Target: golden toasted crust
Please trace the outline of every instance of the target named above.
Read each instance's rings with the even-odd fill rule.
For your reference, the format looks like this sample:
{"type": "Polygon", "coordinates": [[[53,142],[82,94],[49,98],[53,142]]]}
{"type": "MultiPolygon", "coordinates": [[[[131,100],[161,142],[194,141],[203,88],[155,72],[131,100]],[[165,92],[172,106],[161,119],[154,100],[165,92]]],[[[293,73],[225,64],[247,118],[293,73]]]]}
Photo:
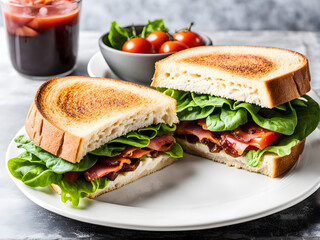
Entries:
{"type": "Polygon", "coordinates": [[[38,146],[55,155],[74,163],[76,162],[78,151],[81,142],[81,138],[68,133],[60,129],[54,125],[49,122],[41,113],[33,102],[30,108],[29,113],[26,119],[25,126],[26,132],[30,139],[38,146]]]}
{"type": "Polygon", "coordinates": [[[302,54],[284,49],[249,46],[207,46],[203,47],[191,48],[176,53],[156,63],[152,86],[170,88],[202,94],[208,94],[256,104],[263,107],[272,108],[301,96],[310,91],[310,75],[308,61],[302,54]]]}
{"type": "Polygon", "coordinates": [[[265,82],[265,87],[267,91],[269,100],[269,109],[279,105],[287,102],[304,95],[311,90],[310,82],[311,80],[308,63],[307,61],[306,64],[296,71],[285,74],[276,78],[271,79],[265,82]]]}
{"type": "Polygon", "coordinates": [[[76,76],[48,80],[40,87],[30,108],[25,124],[26,131],[31,140],[38,146],[51,153],[73,163],[79,162],[86,153],[95,149],[115,138],[123,135],[131,131],[154,124],[163,123],[171,124],[177,122],[176,111],[176,102],[172,98],[146,87],[131,83],[118,80],[99,78],[80,77],[76,76]]]}
{"type": "Polygon", "coordinates": [[[245,157],[234,158],[222,151],[218,153],[211,153],[206,145],[198,143],[196,144],[192,144],[183,139],[178,138],[177,140],[186,152],[206,158],[210,159],[217,162],[225,164],[229,166],[233,166],[239,169],[243,169],[252,172],[263,174],[268,176],[274,178],[280,175],[285,172],[293,166],[297,161],[304,148],[305,140],[300,141],[291,149],[291,153],[289,155],[281,157],[275,154],[270,153],[264,154],[260,162],[260,167],[252,167],[246,164],[245,157]]]}

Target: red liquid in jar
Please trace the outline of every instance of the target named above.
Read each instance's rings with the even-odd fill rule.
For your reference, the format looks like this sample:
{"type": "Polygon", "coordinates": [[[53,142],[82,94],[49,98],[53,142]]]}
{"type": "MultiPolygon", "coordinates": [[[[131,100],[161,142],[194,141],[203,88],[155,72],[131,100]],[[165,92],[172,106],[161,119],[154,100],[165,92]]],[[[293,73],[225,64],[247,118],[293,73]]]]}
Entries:
{"type": "Polygon", "coordinates": [[[51,5],[39,7],[17,6],[11,5],[4,9],[4,14],[8,36],[8,41],[11,60],[14,67],[18,72],[32,76],[50,76],[65,73],[71,70],[75,65],[78,47],[79,21],[79,10],[78,3],[73,3],[65,1],[68,4],[62,4],[56,7],[51,5]]]}

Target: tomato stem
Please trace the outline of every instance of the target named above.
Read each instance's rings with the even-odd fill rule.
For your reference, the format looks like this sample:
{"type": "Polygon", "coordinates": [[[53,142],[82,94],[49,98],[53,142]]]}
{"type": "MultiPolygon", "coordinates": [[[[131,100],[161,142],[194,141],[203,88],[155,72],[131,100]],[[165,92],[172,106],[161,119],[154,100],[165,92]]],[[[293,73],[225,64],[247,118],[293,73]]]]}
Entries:
{"type": "Polygon", "coordinates": [[[136,30],[134,24],[132,24],[132,31],[133,37],[137,37],[136,30]]]}
{"type": "Polygon", "coordinates": [[[191,31],[191,28],[194,24],[194,22],[190,22],[187,28],[183,28],[181,29],[175,30],[175,33],[182,32],[180,31],[186,32],[191,31]]]}
{"type": "Polygon", "coordinates": [[[191,28],[194,24],[194,22],[190,22],[188,27],[186,31],[185,29],[186,33],[187,31],[191,31],[191,28]]]}
{"type": "Polygon", "coordinates": [[[177,40],[173,38],[173,36],[168,33],[166,33],[168,37],[168,40],[170,41],[174,41],[177,40]]]}

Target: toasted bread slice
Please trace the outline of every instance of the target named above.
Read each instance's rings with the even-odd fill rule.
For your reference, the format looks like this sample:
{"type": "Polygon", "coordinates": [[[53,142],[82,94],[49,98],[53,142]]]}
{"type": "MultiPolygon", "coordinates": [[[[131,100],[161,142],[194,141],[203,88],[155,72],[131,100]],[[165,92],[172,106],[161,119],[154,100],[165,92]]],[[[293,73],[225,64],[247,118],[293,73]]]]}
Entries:
{"type": "Polygon", "coordinates": [[[280,175],[285,172],[293,166],[297,161],[304,148],[305,140],[298,142],[291,150],[291,154],[281,157],[276,154],[270,153],[264,154],[258,167],[253,167],[249,166],[246,162],[245,157],[233,157],[225,153],[223,150],[218,153],[211,153],[207,145],[200,143],[195,143],[195,144],[187,142],[185,139],[177,138],[177,142],[181,145],[186,152],[206,158],[221,163],[223,163],[229,166],[233,166],[239,169],[243,169],[252,172],[263,174],[268,176],[274,178],[280,175]]]}
{"type": "Polygon", "coordinates": [[[241,46],[207,46],[187,49],[176,53],[156,63],[156,68],[153,80],[152,86],[175,89],[203,94],[208,94],[259,105],[263,107],[271,108],[294,99],[303,95],[310,90],[310,76],[307,58],[299,53],[283,49],[263,47],[241,46]]]}
{"type": "Polygon", "coordinates": [[[163,123],[172,124],[177,122],[176,111],[176,104],[175,100],[155,90],[135,84],[117,80],[100,78],[78,77],[79,76],[53,79],[46,82],[39,88],[26,120],[25,125],[26,131],[31,140],[37,145],[45,150],[70,162],[75,163],[80,161],[84,155],[106,143],[131,131],[154,124],[163,123]]]}
{"type": "MultiPolygon", "coordinates": [[[[87,196],[89,198],[95,198],[103,194],[117,189],[123,186],[133,182],[139,179],[152,173],[160,170],[168,166],[177,160],[177,159],[165,154],[160,154],[158,157],[154,158],[149,157],[140,162],[139,166],[135,169],[135,171],[130,172],[126,172],[119,175],[114,181],[110,181],[105,189],[101,189],[87,196]]],[[[52,184],[51,187],[59,194],[61,194],[61,190],[59,186],[52,184]]]]}

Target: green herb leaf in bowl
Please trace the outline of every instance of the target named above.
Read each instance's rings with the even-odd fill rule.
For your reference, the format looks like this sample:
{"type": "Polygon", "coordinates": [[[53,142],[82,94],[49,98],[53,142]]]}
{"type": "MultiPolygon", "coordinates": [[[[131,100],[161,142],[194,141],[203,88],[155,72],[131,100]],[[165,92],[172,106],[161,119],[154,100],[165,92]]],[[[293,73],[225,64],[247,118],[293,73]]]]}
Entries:
{"type": "Polygon", "coordinates": [[[114,48],[120,50],[122,50],[122,47],[125,42],[132,36],[132,33],[128,30],[125,28],[121,27],[116,23],[118,22],[113,21],[111,24],[110,31],[107,37],[107,38],[104,39],[104,43],[107,45],[109,45],[114,48]]]}
{"type": "Polygon", "coordinates": [[[144,27],[141,33],[141,37],[146,38],[148,34],[149,34],[155,31],[160,31],[167,32],[169,31],[168,28],[166,28],[164,24],[163,19],[159,19],[152,21],[148,20],[148,24],[144,27]]]}

